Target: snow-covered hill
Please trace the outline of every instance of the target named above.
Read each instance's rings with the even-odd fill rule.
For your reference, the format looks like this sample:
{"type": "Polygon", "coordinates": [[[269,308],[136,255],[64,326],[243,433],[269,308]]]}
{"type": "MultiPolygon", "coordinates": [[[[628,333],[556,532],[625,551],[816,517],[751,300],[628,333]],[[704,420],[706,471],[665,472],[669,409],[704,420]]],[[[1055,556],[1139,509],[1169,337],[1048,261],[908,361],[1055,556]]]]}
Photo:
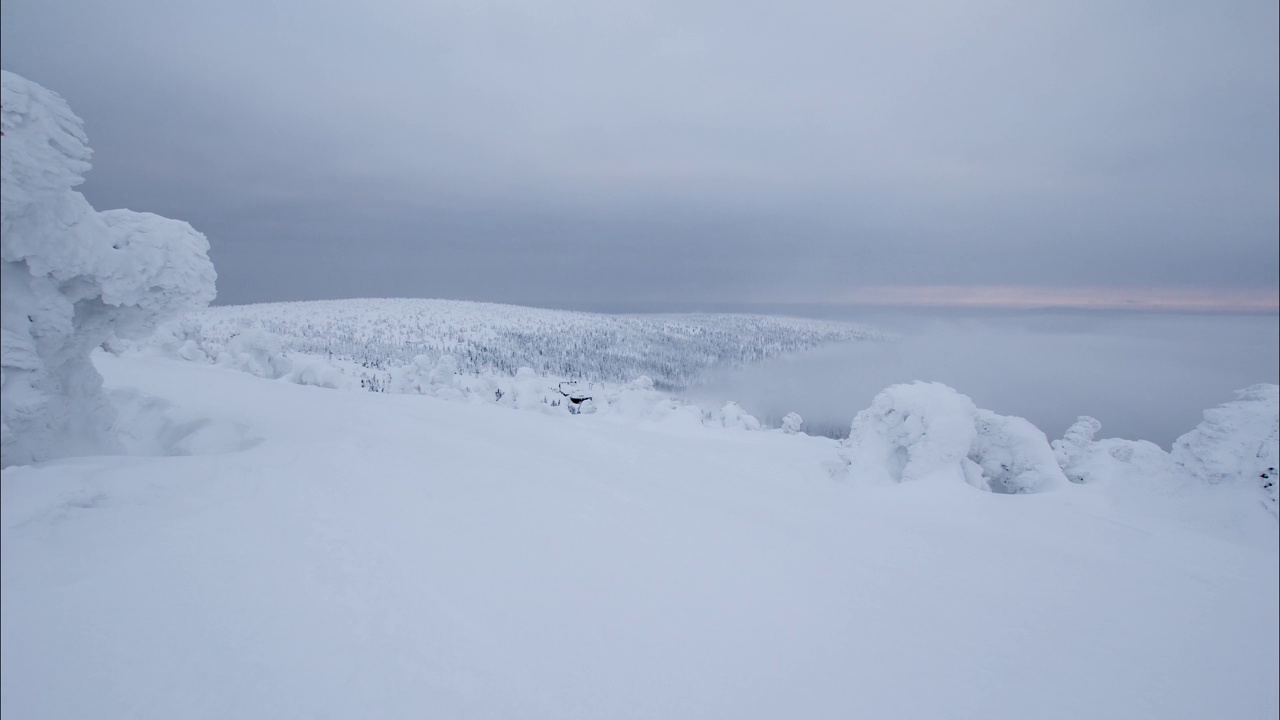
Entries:
{"type": "Polygon", "coordinates": [[[170,331],[180,339],[221,346],[246,329],[260,329],[279,337],[283,351],[351,361],[375,372],[409,364],[418,356],[453,356],[462,372],[511,374],[527,366],[541,375],[592,381],[627,382],[643,375],[652,378],[657,389],[682,389],[708,369],[755,362],[826,343],[881,337],[875,330],[851,324],[808,319],[728,314],[667,315],[612,315],[449,300],[397,299],[363,299],[212,307],[193,314],[170,331]]]}
{"type": "MultiPolygon", "coordinates": [[[[434,397],[338,391],[264,379],[226,367],[138,354],[95,358],[128,422],[168,439],[170,456],[88,457],[4,470],[0,519],[3,634],[0,667],[5,718],[734,718],[1274,718],[1280,623],[1275,519],[1258,504],[1257,487],[1174,480],[1158,489],[1120,477],[1025,496],[980,492],[959,477],[959,458],[906,448],[918,468],[907,481],[878,485],[844,474],[849,447],[823,437],[708,427],[676,415],[659,421],[605,413],[568,418],[434,397]]],[[[963,417],[920,402],[899,426],[964,432],[963,417]]]]}

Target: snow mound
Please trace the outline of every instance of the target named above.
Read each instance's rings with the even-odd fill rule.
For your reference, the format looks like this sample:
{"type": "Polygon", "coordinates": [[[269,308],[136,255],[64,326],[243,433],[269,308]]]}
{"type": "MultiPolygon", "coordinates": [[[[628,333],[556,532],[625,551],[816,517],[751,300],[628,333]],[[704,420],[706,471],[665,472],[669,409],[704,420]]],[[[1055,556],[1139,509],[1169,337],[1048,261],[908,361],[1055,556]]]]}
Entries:
{"type": "Polygon", "coordinates": [[[395,393],[462,397],[456,363],[452,356],[445,355],[436,360],[426,354],[415,356],[413,363],[396,369],[391,372],[388,391],[395,393]]]}
{"type": "Polygon", "coordinates": [[[258,329],[247,329],[230,339],[217,359],[218,364],[240,370],[262,378],[275,379],[286,376],[292,369],[292,362],[284,355],[280,339],[272,334],[258,329]]]}
{"type": "Polygon", "coordinates": [[[1280,386],[1272,384],[1260,384],[1238,391],[1236,400],[1205,411],[1203,421],[1194,429],[1175,440],[1171,453],[1173,460],[1192,474],[1210,484],[1246,482],[1260,484],[1267,493],[1268,505],[1273,513],[1277,512],[1275,474],[1280,462],[1280,386]]]}
{"type": "Polygon", "coordinates": [[[1066,478],[1056,460],[1047,437],[1041,430],[1024,418],[1013,416],[1004,416],[979,408],[974,415],[976,435],[967,458],[979,466],[992,491],[1004,494],[1016,494],[1042,492],[1066,486],[1066,478]]]}
{"type": "Polygon", "coordinates": [[[976,408],[969,398],[940,383],[918,382],[891,386],[877,395],[870,407],[858,413],[841,450],[851,476],[863,483],[886,484],[930,479],[948,482],[966,482],[978,488],[1007,495],[1048,491],[1067,484],[1044,434],[1023,418],[1003,416],[976,408]]]}
{"type": "Polygon", "coordinates": [[[1058,461],[1070,480],[1077,483],[1125,482],[1131,485],[1143,485],[1163,494],[1185,491],[1190,484],[1224,485],[1242,488],[1255,484],[1264,490],[1264,503],[1272,514],[1277,514],[1276,470],[1280,463],[1280,387],[1273,384],[1260,384],[1238,391],[1236,400],[1205,411],[1203,421],[1194,429],[1176,440],[1170,453],[1149,442],[1115,439],[1093,440],[1102,425],[1092,417],[1081,417],[1053,447],[1058,461]]]}
{"type": "MultiPolygon", "coordinates": [[[[1071,482],[1085,484],[1121,482],[1134,486],[1145,485],[1161,485],[1167,488],[1174,488],[1186,473],[1174,461],[1170,455],[1154,443],[1113,438],[1091,441],[1075,448],[1061,467],[1071,482]]],[[[1055,441],[1055,447],[1064,448],[1064,441],[1055,441]]]]}
{"type": "MultiPolygon", "coordinates": [[[[1065,469],[1075,461],[1094,441],[1095,436],[1101,429],[1101,422],[1091,416],[1079,416],[1074,424],[1067,431],[1062,439],[1053,441],[1052,445],[1058,465],[1065,469]]],[[[1080,481],[1073,479],[1076,483],[1080,481]]]]}
{"type": "Polygon", "coordinates": [[[1052,443],[1057,462],[1072,483],[1091,484],[1119,479],[1131,485],[1140,483],[1170,483],[1170,479],[1182,474],[1168,453],[1153,443],[1112,438],[1099,440],[1095,439],[1102,426],[1096,418],[1081,415],[1066,432],[1063,438],[1052,443]]]}
{"type": "Polygon", "coordinates": [[[143,343],[138,343],[136,349],[142,349],[168,357],[193,362],[213,362],[223,348],[210,342],[203,333],[201,323],[186,316],[160,324],[152,335],[143,343]]]}
{"type": "Polygon", "coordinates": [[[785,434],[796,434],[801,432],[803,425],[803,418],[798,413],[790,412],[781,420],[781,428],[785,434]]]}
{"type": "Polygon", "coordinates": [[[90,351],[115,338],[143,338],[156,324],[184,310],[206,305],[215,295],[215,271],[207,256],[208,240],[184,222],[126,210],[96,212],[74,187],[83,182],[91,154],[80,120],[57,94],[11,73],[0,71],[0,116],[4,137],[0,162],[0,235],[0,325],[3,329],[2,380],[3,411],[0,415],[0,465],[24,464],[65,455],[121,450],[120,442],[111,435],[115,412],[101,389],[102,379],[89,360],[90,351]]]}
{"type": "Polygon", "coordinates": [[[287,377],[288,381],[301,385],[307,385],[331,389],[349,389],[353,383],[337,368],[330,364],[319,360],[312,360],[306,362],[293,364],[293,370],[287,377]]]}
{"type": "Polygon", "coordinates": [[[748,413],[736,402],[730,401],[723,406],[718,415],[718,420],[723,427],[754,431],[761,430],[761,425],[758,419],[748,413]]]}
{"type": "Polygon", "coordinates": [[[1102,426],[1096,418],[1082,415],[1066,432],[1063,438],[1052,443],[1056,460],[1071,483],[1088,484],[1121,482],[1131,487],[1143,487],[1168,494],[1179,492],[1189,484],[1190,474],[1176,462],[1170,454],[1149,441],[1135,441],[1117,438],[1095,439],[1102,426]]]}

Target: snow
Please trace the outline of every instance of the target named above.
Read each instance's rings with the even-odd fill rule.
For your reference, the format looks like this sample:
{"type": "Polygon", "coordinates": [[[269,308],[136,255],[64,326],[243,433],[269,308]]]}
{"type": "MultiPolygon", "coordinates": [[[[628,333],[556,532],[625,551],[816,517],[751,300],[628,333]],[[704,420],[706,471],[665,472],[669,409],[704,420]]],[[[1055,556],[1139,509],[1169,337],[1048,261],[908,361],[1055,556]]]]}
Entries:
{"type": "Polygon", "coordinates": [[[0,414],[0,465],[31,462],[55,457],[116,449],[111,432],[115,412],[101,391],[101,379],[88,360],[91,350],[115,338],[140,338],[150,333],[158,322],[213,300],[215,276],[206,239],[184,222],[124,209],[97,213],[73,187],[83,182],[91,154],[79,120],[59,96],[12,73],[2,72],[0,87],[4,141],[0,145],[3,205],[0,211],[0,275],[3,339],[3,410],[0,414]]]}
{"type": "Polygon", "coordinates": [[[262,330],[250,329],[241,332],[229,339],[223,352],[219,354],[217,361],[221,364],[265,378],[272,379],[283,377],[292,370],[292,361],[284,355],[279,338],[262,330]]]}
{"type": "Polygon", "coordinates": [[[857,413],[842,452],[850,475],[861,482],[880,484],[919,481],[965,482],[977,488],[1005,494],[1042,492],[1062,488],[1068,483],[1044,434],[1025,419],[1005,416],[975,407],[971,399],[940,383],[918,383],[894,385],[878,394],[870,407],[857,413]]]}
{"type": "Polygon", "coordinates": [[[19,718],[853,718],[1275,718],[1280,711],[1280,559],[1276,520],[1277,386],[1247,387],[1166,452],[1151,443],[1099,438],[1100,422],[1084,416],[1056,443],[1026,420],[986,411],[946,384],[920,382],[890,386],[854,416],[847,442],[806,435],[794,412],[770,430],[734,402],[706,411],[673,394],[705,370],[870,334],[856,326],[753,316],[607,316],[445,301],[355,301],[208,309],[174,319],[143,341],[158,321],[212,299],[214,275],[205,239],[184,223],[127,211],[95,212],[73,188],[89,166],[81,123],[55,94],[6,72],[3,77],[3,468],[0,494],[0,713],[19,718]]]}
{"type": "Polygon", "coordinates": [[[277,336],[284,354],[313,356],[341,362],[368,386],[385,387],[393,370],[417,362],[420,355],[432,361],[450,355],[465,374],[511,376],[521,367],[529,367],[541,376],[623,384],[641,376],[649,377],[659,391],[684,390],[710,369],[740,366],[833,342],[875,339],[883,335],[868,327],[848,323],[796,318],[735,314],[613,315],[436,299],[361,299],[213,307],[189,314],[162,328],[147,345],[168,354],[201,352],[214,358],[231,338],[252,328],[277,336]]]}
{"type": "MultiPolygon", "coordinates": [[[[1226,484],[1253,496],[1262,506],[1277,516],[1276,468],[1280,466],[1280,385],[1258,384],[1237,392],[1237,399],[1205,411],[1202,423],[1176,440],[1170,453],[1149,442],[1115,439],[1093,440],[1102,425],[1092,417],[1081,417],[1054,446],[1058,462],[1074,483],[1125,483],[1132,502],[1146,504],[1171,493],[1203,492],[1203,487],[1226,484]]],[[[1238,506],[1218,507],[1219,523],[1237,523],[1238,506]]],[[[1216,498],[1205,499],[1205,505],[1216,505],[1216,498]]]]}
{"type": "Polygon", "coordinates": [[[1133,718],[1267,717],[1276,714],[1278,620],[1276,523],[1242,484],[1200,484],[1148,501],[1145,514],[1126,504],[1125,478],[1012,496],[976,491],[956,476],[978,432],[962,395],[929,385],[891,392],[897,409],[915,408],[922,426],[945,436],[936,449],[914,447],[918,468],[948,481],[874,485],[837,473],[843,448],[831,439],[603,413],[571,417],[430,396],[338,391],[264,379],[228,367],[142,355],[94,356],[116,401],[169,436],[168,455],[70,459],[4,470],[0,508],[3,638],[0,661],[4,714],[24,718],[666,717],[1133,718]],[[1203,504],[1210,497],[1239,511],[1233,524],[1222,524],[1203,504]]]}
{"type": "Polygon", "coordinates": [[[744,411],[736,402],[730,401],[725,404],[718,414],[718,420],[723,427],[730,428],[736,428],[750,431],[761,430],[761,424],[757,419],[744,411]]]}
{"type": "Polygon", "coordinates": [[[1204,421],[1193,430],[1175,441],[1171,456],[1177,463],[1198,478],[1213,484],[1228,482],[1262,486],[1266,492],[1267,505],[1273,514],[1277,512],[1277,487],[1275,479],[1280,460],[1280,386],[1260,384],[1238,391],[1236,400],[1204,412],[1204,421]]]}

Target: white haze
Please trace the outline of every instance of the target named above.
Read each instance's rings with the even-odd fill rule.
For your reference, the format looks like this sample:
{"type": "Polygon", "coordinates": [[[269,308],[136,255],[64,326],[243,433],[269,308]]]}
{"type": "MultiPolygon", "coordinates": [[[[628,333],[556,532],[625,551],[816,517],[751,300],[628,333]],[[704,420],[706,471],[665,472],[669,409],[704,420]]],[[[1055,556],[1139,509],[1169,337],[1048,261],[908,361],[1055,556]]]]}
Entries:
{"type": "Polygon", "coordinates": [[[847,434],[853,413],[869,405],[875,393],[891,384],[916,380],[941,381],[970,396],[979,406],[1029,419],[1052,438],[1057,437],[1080,415],[1091,415],[1103,422],[1102,436],[1149,440],[1165,447],[1200,421],[1203,409],[1233,399],[1233,391],[1260,382],[1275,383],[1280,375],[1280,323],[1275,315],[1173,315],[1048,312],[935,314],[904,312],[856,316],[896,335],[894,341],[845,343],[777,359],[752,367],[716,373],[691,394],[708,406],[731,398],[774,426],[786,412],[800,412],[812,433],[847,434]]]}

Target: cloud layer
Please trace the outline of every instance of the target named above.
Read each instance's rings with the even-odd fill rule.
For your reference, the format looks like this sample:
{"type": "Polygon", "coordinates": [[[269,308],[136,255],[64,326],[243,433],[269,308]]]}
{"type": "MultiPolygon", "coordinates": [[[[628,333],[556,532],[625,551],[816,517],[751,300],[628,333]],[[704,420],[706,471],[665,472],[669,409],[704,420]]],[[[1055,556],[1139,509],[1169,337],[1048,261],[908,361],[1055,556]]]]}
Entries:
{"type": "Polygon", "coordinates": [[[223,302],[377,295],[437,296],[569,305],[615,302],[761,302],[856,297],[870,286],[1022,286],[1072,292],[1085,288],[1276,293],[1279,175],[1276,3],[975,3],[548,3],[204,3],[14,0],[3,7],[3,66],[61,92],[84,119],[97,156],[84,193],[98,206],[143,206],[191,221],[211,238],[223,302]]]}

